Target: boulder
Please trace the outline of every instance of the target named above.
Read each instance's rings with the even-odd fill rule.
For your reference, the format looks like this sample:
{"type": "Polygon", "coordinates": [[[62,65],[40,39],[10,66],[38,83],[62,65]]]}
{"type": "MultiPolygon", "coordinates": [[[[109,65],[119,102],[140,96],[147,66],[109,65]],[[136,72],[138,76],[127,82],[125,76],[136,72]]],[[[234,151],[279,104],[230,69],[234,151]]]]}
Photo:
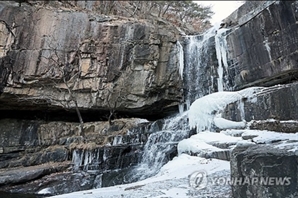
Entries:
{"type": "Polygon", "coordinates": [[[246,147],[236,147],[233,151],[231,157],[231,181],[235,181],[232,185],[232,191],[233,197],[250,198],[276,198],[285,197],[283,198],[297,197],[298,184],[297,182],[298,174],[297,163],[298,157],[297,146],[297,142],[292,142],[277,143],[266,145],[253,145],[246,147]]]}

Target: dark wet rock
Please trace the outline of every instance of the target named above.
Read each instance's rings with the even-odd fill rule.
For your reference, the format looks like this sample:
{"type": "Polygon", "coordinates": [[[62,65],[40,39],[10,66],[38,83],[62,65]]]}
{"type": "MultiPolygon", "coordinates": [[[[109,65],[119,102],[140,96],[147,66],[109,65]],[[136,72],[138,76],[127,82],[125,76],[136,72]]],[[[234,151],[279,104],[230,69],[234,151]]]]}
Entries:
{"type": "Polygon", "coordinates": [[[144,122],[144,119],[125,119],[113,120],[114,125],[110,126],[108,122],[92,122],[84,124],[84,136],[79,135],[79,127],[78,123],[63,122],[53,122],[7,119],[0,120],[0,140],[2,140],[0,147],[0,171],[2,175],[0,179],[1,189],[6,191],[36,193],[43,187],[45,188],[49,187],[54,194],[58,194],[93,188],[91,185],[100,186],[99,178],[95,178],[94,174],[102,174],[106,172],[128,168],[137,164],[140,160],[143,150],[143,146],[147,139],[150,129],[144,122]],[[59,179],[55,175],[64,171],[66,167],[63,169],[58,166],[50,164],[58,162],[68,162],[69,173],[66,174],[69,179],[72,179],[78,182],[82,176],[87,184],[80,187],[71,188],[71,181],[65,184],[59,179]],[[39,188],[35,187],[38,182],[44,183],[39,188]],[[87,174],[86,178],[81,175],[87,174]],[[72,161],[71,166],[68,161],[72,161]],[[26,187],[25,182],[29,183],[26,187]],[[133,128],[136,126],[139,130],[133,128]]]}
{"type": "Polygon", "coordinates": [[[233,197],[250,198],[257,198],[261,197],[264,198],[297,197],[297,191],[298,187],[297,178],[298,173],[297,164],[298,155],[297,150],[297,142],[288,142],[285,146],[278,143],[267,145],[260,145],[238,148],[237,147],[233,150],[231,160],[231,178],[244,181],[245,178],[263,178],[268,181],[270,177],[274,180],[272,183],[264,182],[263,184],[257,183],[252,184],[252,183],[240,185],[233,185],[232,187],[233,197]],[[284,184],[276,182],[276,179],[280,179],[285,182],[284,184]]]}
{"type": "Polygon", "coordinates": [[[37,179],[41,177],[52,173],[57,172],[64,170],[68,167],[69,167],[70,163],[64,162],[66,163],[53,163],[45,164],[37,166],[25,167],[21,168],[1,169],[0,176],[0,186],[8,185],[21,183],[25,183],[32,180],[37,179]]]}
{"type": "Polygon", "coordinates": [[[45,195],[55,195],[73,192],[79,190],[86,190],[94,188],[93,183],[95,182],[96,176],[95,174],[91,174],[84,172],[79,172],[75,173],[66,171],[65,172],[61,172],[54,174],[47,175],[41,178],[39,178],[33,181],[22,184],[16,185],[12,187],[6,187],[10,192],[15,193],[19,193],[34,194],[38,192],[45,195]]]}
{"type": "Polygon", "coordinates": [[[253,121],[249,123],[249,128],[251,129],[264,130],[280,132],[285,133],[294,133],[298,132],[298,122],[295,120],[282,121],[280,120],[273,120],[273,119],[271,120],[253,121]]]}
{"type": "Polygon", "coordinates": [[[228,51],[227,59],[229,66],[227,71],[230,82],[234,82],[229,86],[237,90],[253,86],[269,86],[296,81],[298,76],[297,57],[298,30],[297,25],[297,1],[261,1],[259,2],[247,2],[243,7],[238,9],[231,17],[225,20],[238,21],[238,26],[231,29],[233,29],[226,37],[227,41],[228,51]],[[253,9],[244,11],[251,6],[253,9]]]}
{"type": "MultiPolygon", "coordinates": [[[[273,124],[269,127],[270,123],[267,124],[267,128],[274,131],[278,131],[282,132],[284,129],[286,133],[287,132],[295,131],[295,123],[289,124],[291,123],[286,124],[287,120],[298,120],[298,111],[297,107],[298,99],[298,83],[294,82],[286,85],[280,85],[274,86],[264,90],[263,92],[259,92],[253,100],[243,100],[241,105],[238,101],[237,103],[233,103],[227,106],[223,114],[223,117],[230,120],[240,121],[244,119],[244,120],[248,121],[257,120],[266,120],[270,119],[279,120],[285,124],[273,124]],[[244,112],[244,116],[241,112],[240,104],[241,106],[242,104],[244,112]],[[282,129],[282,126],[289,127],[282,129]]],[[[262,128],[261,124],[252,124],[252,127],[256,128],[258,127],[262,128]]],[[[264,128],[266,128],[265,124],[262,124],[264,128]]]]}

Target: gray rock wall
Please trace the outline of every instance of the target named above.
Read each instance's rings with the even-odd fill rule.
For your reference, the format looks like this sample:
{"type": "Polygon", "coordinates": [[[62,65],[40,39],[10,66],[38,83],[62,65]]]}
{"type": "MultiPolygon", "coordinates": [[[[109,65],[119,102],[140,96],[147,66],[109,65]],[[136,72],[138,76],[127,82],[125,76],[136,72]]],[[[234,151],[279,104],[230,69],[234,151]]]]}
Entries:
{"type": "MultiPolygon", "coordinates": [[[[228,50],[228,61],[229,65],[227,74],[233,83],[233,89],[239,90],[246,87],[255,86],[268,86],[295,81],[298,75],[297,70],[298,61],[297,56],[298,33],[297,25],[298,15],[297,8],[298,6],[297,1],[278,1],[274,2],[260,2],[254,6],[254,10],[241,16],[236,14],[244,13],[245,5],[228,18],[226,20],[226,26],[234,30],[227,36],[228,50]],[[236,24],[236,18],[238,21],[236,24]]],[[[247,4],[252,5],[249,1],[247,4]]]]}
{"type": "MultiPolygon", "coordinates": [[[[122,119],[114,120],[114,124],[111,127],[108,122],[90,122],[84,124],[84,135],[80,134],[80,128],[78,123],[64,122],[50,122],[26,120],[6,119],[1,119],[0,124],[0,186],[3,191],[30,193],[36,193],[40,190],[50,187],[52,190],[51,195],[66,193],[93,188],[99,178],[96,179],[96,175],[102,175],[106,176],[120,170],[124,172],[131,167],[136,165],[140,162],[144,146],[150,133],[160,129],[162,123],[140,123],[145,120],[135,119],[122,119]],[[62,182],[61,177],[69,178],[69,182],[62,182]],[[74,182],[76,186],[72,186],[71,182],[74,182]]],[[[119,179],[120,183],[124,181],[119,179]]]]}
{"type": "Polygon", "coordinates": [[[80,109],[107,110],[113,108],[120,111],[146,115],[153,115],[162,114],[168,109],[175,108],[182,97],[181,87],[182,83],[178,70],[178,60],[176,44],[178,33],[177,29],[172,26],[161,21],[151,23],[147,21],[117,17],[109,17],[95,14],[90,11],[77,11],[73,9],[54,8],[49,6],[30,6],[24,2],[20,8],[17,3],[9,2],[0,2],[0,14],[1,18],[0,25],[1,32],[0,37],[0,109],[44,109],[47,105],[53,109],[73,109],[75,105],[73,99],[76,100],[80,109]]]}
{"type": "Polygon", "coordinates": [[[293,197],[297,197],[297,192],[298,188],[297,181],[297,152],[289,151],[294,148],[297,143],[288,143],[288,146],[278,147],[278,144],[268,145],[258,145],[247,148],[236,147],[232,152],[231,165],[231,178],[242,182],[238,182],[238,185],[233,185],[232,190],[233,197],[238,198],[238,197],[245,198],[278,198],[283,197],[288,198],[293,197]],[[254,184],[252,178],[256,178],[254,184]],[[247,179],[248,183],[244,183],[245,179],[247,179]],[[261,179],[263,179],[263,183],[261,183],[261,179]]]}
{"type": "Polygon", "coordinates": [[[261,93],[256,94],[256,98],[252,100],[246,100],[242,101],[242,104],[238,103],[234,103],[227,106],[222,116],[228,119],[240,121],[243,119],[247,121],[256,120],[265,120],[269,119],[282,120],[298,120],[297,102],[298,94],[297,96],[298,90],[298,83],[291,83],[291,84],[274,86],[264,92],[259,92],[261,93]],[[242,118],[241,115],[242,115],[241,111],[245,112],[244,113],[242,118]]]}
{"type": "MultiPolygon", "coordinates": [[[[114,154],[107,157],[107,161],[110,158],[116,158],[115,161],[119,156],[119,152],[127,148],[130,144],[141,145],[146,142],[150,129],[148,129],[149,125],[143,128],[136,128],[131,134],[127,134],[129,129],[138,126],[139,119],[125,119],[115,120],[114,125],[110,126],[108,122],[91,122],[84,124],[84,134],[80,134],[79,126],[77,123],[63,122],[51,122],[47,123],[42,121],[33,121],[9,119],[1,119],[0,124],[1,128],[0,133],[0,168],[8,168],[22,166],[31,166],[49,162],[60,162],[72,160],[72,151],[76,149],[80,150],[80,152],[88,151],[96,153],[95,149],[108,150],[117,150],[114,154]]],[[[112,168],[108,166],[106,169],[112,168]]],[[[101,158],[103,157],[101,153],[101,158]]]]}
{"type": "MultiPolygon", "coordinates": [[[[249,129],[270,130],[280,132],[293,133],[297,132],[297,125],[294,121],[298,119],[297,104],[297,99],[298,53],[298,31],[297,27],[298,15],[298,6],[297,1],[267,1],[265,2],[248,2],[241,7],[226,19],[224,21],[226,27],[231,29],[230,33],[226,36],[228,47],[228,77],[232,83],[233,90],[239,90],[247,87],[258,86],[266,86],[271,87],[262,92],[258,93],[255,99],[251,100],[246,100],[228,105],[223,114],[225,118],[238,121],[243,120],[250,121],[249,129]]],[[[275,180],[269,184],[257,182],[253,184],[249,183],[232,186],[232,196],[236,198],[259,198],[297,197],[297,162],[296,141],[288,141],[261,145],[249,146],[248,147],[241,145],[233,149],[231,157],[231,179],[245,180],[252,181],[252,178],[261,179],[259,178],[275,180]],[[286,178],[290,178],[290,182],[283,184],[276,184],[276,179],[282,180],[286,178]]]]}

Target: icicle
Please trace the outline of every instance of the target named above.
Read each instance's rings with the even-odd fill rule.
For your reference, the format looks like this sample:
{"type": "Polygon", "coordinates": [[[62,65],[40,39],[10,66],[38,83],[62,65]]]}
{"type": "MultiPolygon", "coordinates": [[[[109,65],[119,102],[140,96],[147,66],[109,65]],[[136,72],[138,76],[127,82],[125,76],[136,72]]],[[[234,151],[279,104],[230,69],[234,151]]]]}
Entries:
{"type": "Polygon", "coordinates": [[[272,62],[271,49],[269,45],[268,38],[269,37],[266,37],[263,43],[264,43],[264,45],[268,53],[269,58],[270,62],[272,62]]]}
{"type": "Polygon", "coordinates": [[[113,140],[112,146],[116,146],[122,144],[122,142],[123,136],[121,135],[117,135],[119,136],[115,136],[113,140]]]}
{"type": "Polygon", "coordinates": [[[107,157],[107,149],[104,149],[103,157],[103,161],[106,161],[107,157]]]}
{"type": "Polygon", "coordinates": [[[80,150],[74,150],[72,156],[72,162],[74,166],[74,170],[77,171],[75,170],[80,170],[78,169],[82,166],[83,160],[83,154],[84,153],[80,152],[80,150]]]}
{"type": "Polygon", "coordinates": [[[93,185],[95,189],[97,188],[101,188],[102,186],[102,178],[103,174],[99,174],[101,175],[97,175],[94,180],[94,185],[93,185]]]}
{"type": "Polygon", "coordinates": [[[184,53],[183,48],[179,41],[177,41],[178,50],[179,56],[178,55],[179,59],[179,71],[181,78],[182,79],[183,79],[184,65],[184,53]]]}
{"type": "Polygon", "coordinates": [[[244,104],[243,100],[239,100],[238,109],[240,113],[241,119],[243,121],[245,121],[245,117],[244,104]]]}
{"type": "Polygon", "coordinates": [[[217,35],[215,37],[215,44],[216,52],[218,63],[218,91],[223,91],[224,89],[223,74],[224,76],[224,69],[227,71],[228,64],[227,61],[227,43],[225,38],[226,37],[222,35],[229,29],[221,29],[217,31],[217,35]],[[223,67],[224,65],[224,68],[223,67]]]}
{"type": "Polygon", "coordinates": [[[189,99],[187,99],[185,103],[186,103],[187,110],[189,110],[191,103],[189,99]]]}
{"type": "Polygon", "coordinates": [[[180,114],[184,112],[184,104],[185,103],[181,104],[178,105],[179,113],[180,114]]]}

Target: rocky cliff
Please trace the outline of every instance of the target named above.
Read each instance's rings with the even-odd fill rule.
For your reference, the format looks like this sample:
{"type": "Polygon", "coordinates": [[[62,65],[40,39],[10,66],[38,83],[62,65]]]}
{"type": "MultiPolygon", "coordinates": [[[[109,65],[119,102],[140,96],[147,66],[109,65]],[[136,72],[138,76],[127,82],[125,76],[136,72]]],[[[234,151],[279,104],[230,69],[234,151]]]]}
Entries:
{"type": "MultiPolygon", "coordinates": [[[[225,72],[226,79],[229,79],[227,86],[231,90],[238,90],[246,87],[257,86],[266,86],[270,87],[266,91],[258,93],[254,100],[243,99],[242,101],[228,105],[223,114],[225,118],[238,121],[243,120],[252,122],[249,127],[253,129],[274,131],[288,133],[296,133],[298,116],[297,111],[297,100],[298,50],[297,46],[298,40],[298,10],[297,12],[298,5],[297,1],[269,1],[265,2],[248,2],[241,7],[225,20],[224,26],[231,31],[225,36],[228,48],[227,59],[228,66],[225,72]]],[[[232,191],[233,197],[253,198],[260,197],[268,198],[287,197],[297,197],[297,141],[294,137],[294,140],[288,141],[280,139],[270,142],[257,143],[252,140],[252,145],[240,145],[233,150],[231,157],[231,178],[241,180],[254,178],[275,179],[288,179],[288,184],[282,184],[274,183],[270,184],[254,184],[232,185],[232,191]]],[[[258,131],[257,136],[262,131],[258,131]]]]}
{"type": "Polygon", "coordinates": [[[38,4],[33,7],[26,3],[21,4],[10,2],[1,2],[0,7],[1,50],[0,85],[0,110],[45,110],[49,112],[62,109],[73,110],[76,106],[83,111],[96,111],[100,113],[114,109],[125,114],[136,115],[146,117],[163,116],[169,111],[177,111],[177,105],[182,98],[181,88],[182,84],[178,69],[178,54],[176,44],[179,33],[175,27],[160,20],[152,22],[126,18],[98,15],[88,10],[71,8],[54,8],[46,4],[42,6],[38,4]]]}
{"type": "Polygon", "coordinates": [[[179,68],[179,52],[177,46],[177,40],[180,34],[176,27],[161,20],[143,20],[114,16],[99,15],[84,6],[62,6],[58,3],[24,2],[20,4],[12,1],[0,2],[0,153],[0,185],[2,191],[34,193],[51,186],[52,190],[49,194],[58,194],[110,185],[109,172],[134,166],[139,162],[148,134],[157,129],[149,124],[140,124],[145,121],[136,118],[124,119],[115,119],[110,123],[106,121],[113,111],[119,117],[141,117],[155,120],[178,111],[178,105],[183,97],[182,84],[179,68]],[[81,112],[84,123],[81,131],[75,109],[81,112]],[[60,182],[66,178],[70,182],[60,182]]]}
{"type": "MultiPolygon", "coordinates": [[[[160,20],[146,21],[121,17],[97,15],[84,7],[53,7],[49,4],[36,4],[0,2],[0,54],[1,58],[0,75],[0,185],[3,190],[14,192],[26,192],[35,193],[45,189],[51,189],[50,195],[111,185],[109,180],[116,181],[115,170],[126,171],[139,162],[149,135],[162,129],[163,121],[140,123],[145,121],[135,118],[114,120],[112,124],[105,121],[84,123],[82,132],[76,116],[73,112],[78,107],[86,121],[106,119],[110,110],[119,112],[120,116],[136,116],[154,119],[167,115],[178,110],[177,106],[184,98],[187,106],[196,99],[217,91],[234,91],[253,86],[267,86],[252,99],[243,98],[239,101],[227,105],[221,113],[222,117],[234,121],[242,121],[247,129],[266,130],[290,133],[297,132],[297,76],[298,72],[297,45],[297,38],[298,5],[296,1],[269,1],[265,2],[247,2],[224,21],[221,29],[214,29],[203,35],[180,38],[178,29],[160,20]],[[184,56],[184,72],[181,77],[181,60],[184,56]],[[177,40],[182,41],[183,53],[177,40]],[[66,177],[68,182],[60,182],[66,177]]],[[[266,145],[252,142],[244,147],[234,149],[231,156],[229,146],[224,144],[225,152],[211,157],[230,160],[232,176],[240,178],[254,176],[269,177],[278,170],[280,176],[297,177],[297,168],[295,164],[297,142],[282,142],[278,139],[279,143],[266,145]],[[287,148],[279,149],[280,143],[288,143],[287,148]]],[[[288,187],[279,186],[278,191],[274,190],[275,186],[232,186],[233,197],[266,197],[264,191],[277,194],[277,197],[296,196],[297,179],[288,187]]],[[[165,133],[161,131],[152,142],[160,141],[165,133]]],[[[176,151],[174,146],[166,158],[172,158],[176,151]]],[[[250,137],[241,136],[245,140],[254,140],[254,135],[250,137]]],[[[191,130],[184,130],[186,137],[191,130]]]]}
{"type": "Polygon", "coordinates": [[[229,66],[227,70],[227,75],[231,82],[230,86],[237,90],[247,87],[256,86],[270,86],[282,83],[289,83],[297,80],[297,45],[298,41],[297,30],[297,23],[298,19],[297,8],[298,5],[296,1],[268,1],[264,2],[249,2],[225,20],[227,27],[233,30],[226,36],[228,47],[228,54],[227,58],[229,66]],[[250,12],[243,14],[245,10],[250,12]]]}
{"type": "Polygon", "coordinates": [[[140,161],[143,150],[144,142],[146,142],[149,134],[158,129],[160,125],[148,124],[144,119],[116,119],[111,127],[108,122],[90,122],[84,124],[84,135],[80,134],[79,123],[64,122],[60,121],[56,122],[47,122],[39,120],[28,120],[2,119],[0,122],[1,127],[0,140],[0,182],[1,190],[17,193],[36,193],[43,189],[50,188],[52,189],[45,194],[59,194],[110,185],[109,175],[116,171],[128,169],[136,164],[140,161]]]}

